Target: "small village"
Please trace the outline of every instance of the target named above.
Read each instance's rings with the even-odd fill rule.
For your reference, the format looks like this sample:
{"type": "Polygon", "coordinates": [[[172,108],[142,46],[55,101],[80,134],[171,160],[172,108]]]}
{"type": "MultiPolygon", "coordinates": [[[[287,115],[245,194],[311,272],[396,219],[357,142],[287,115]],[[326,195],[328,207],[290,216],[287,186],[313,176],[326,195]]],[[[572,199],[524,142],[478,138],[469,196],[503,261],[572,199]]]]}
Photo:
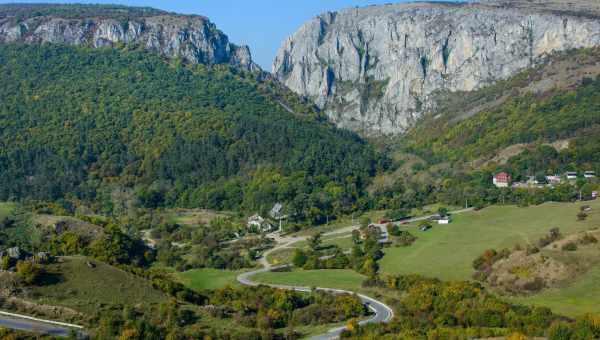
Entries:
{"type": "MultiPolygon", "coordinates": [[[[511,175],[505,172],[496,173],[493,177],[493,184],[499,188],[542,188],[549,187],[551,188],[563,183],[574,184],[580,179],[587,181],[589,181],[596,178],[596,173],[592,171],[576,172],[578,171],[570,171],[560,175],[549,175],[541,177],[539,176],[528,176],[527,181],[513,181],[511,175]]],[[[598,191],[593,191],[590,198],[597,199],[598,191]]]]}

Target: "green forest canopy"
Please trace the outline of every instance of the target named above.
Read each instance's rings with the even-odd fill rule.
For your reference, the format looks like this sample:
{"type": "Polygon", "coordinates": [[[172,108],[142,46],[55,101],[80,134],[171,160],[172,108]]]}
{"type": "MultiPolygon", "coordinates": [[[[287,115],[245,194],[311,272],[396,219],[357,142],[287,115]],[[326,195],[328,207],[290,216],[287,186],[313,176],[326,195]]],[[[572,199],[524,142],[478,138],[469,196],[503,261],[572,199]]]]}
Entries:
{"type": "MultiPolygon", "coordinates": [[[[252,75],[227,66],[212,67],[183,65],[177,61],[166,62],[160,57],[139,51],[58,46],[0,45],[0,194],[0,200],[28,198],[42,200],[55,200],[70,197],[91,201],[99,200],[104,187],[134,188],[146,206],[171,205],[236,209],[243,205],[249,209],[257,209],[278,200],[291,201],[300,197],[314,207],[335,198],[347,209],[359,198],[369,179],[385,161],[364,141],[355,134],[319,121],[314,115],[290,114],[278,102],[275,85],[267,88],[252,75]],[[243,203],[243,196],[254,197],[243,203]]],[[[310,208],[297,201],[298,210],[304,211],[310,208]]],[[[307,113],[313,109],[304,106],[307,113]]]]}

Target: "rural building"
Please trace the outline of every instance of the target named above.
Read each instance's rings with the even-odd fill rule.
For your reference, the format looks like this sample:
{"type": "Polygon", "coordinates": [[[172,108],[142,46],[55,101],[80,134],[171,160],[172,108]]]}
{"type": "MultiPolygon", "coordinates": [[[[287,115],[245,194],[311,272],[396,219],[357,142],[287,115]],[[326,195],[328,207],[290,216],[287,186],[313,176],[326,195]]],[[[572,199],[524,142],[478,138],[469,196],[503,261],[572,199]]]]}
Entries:
{"type": "Polygon", "coordinates": [[[566,175],[567,179],[570,180],[576,180],[578,176],[577,172],[567,172],[566,175]]]}
{"type": "Polygon", "coordinates": [[[550,176],[546,176],[546,181],[547,179],[548,184],[554,185],[556,184],[560,184],[562,180],[560,176],[556,175],[552,175],[550,176]]]}
{"type": "Polygon", "coordinates": [[[595,172],[593,171],[587,171],[584,173],[584,177],[587,179],[593,178],[596,177],[595,172]]]}
{"type": "Polygon", "coordinates": [[[497,187],[509,187],[511,181],[511,177],[508,173],[504,172],[500,172],[502,173],[495,174],[493,178],[493,184],[497,187]]]}
{"type": "Polygon", "coordinates": [[[272,230],[272,225],[258,214],[256,214],[248,218],[247,227],[249,229],[255,230],[259,232],[267,232],[272,230]]]}
{"type": "Polygon", "coordinates": [[[437,219],[438,224],[450,224],[451,222],[451,220],[450,216],[445,216],[443,217],[438,220],[437,219]]]}

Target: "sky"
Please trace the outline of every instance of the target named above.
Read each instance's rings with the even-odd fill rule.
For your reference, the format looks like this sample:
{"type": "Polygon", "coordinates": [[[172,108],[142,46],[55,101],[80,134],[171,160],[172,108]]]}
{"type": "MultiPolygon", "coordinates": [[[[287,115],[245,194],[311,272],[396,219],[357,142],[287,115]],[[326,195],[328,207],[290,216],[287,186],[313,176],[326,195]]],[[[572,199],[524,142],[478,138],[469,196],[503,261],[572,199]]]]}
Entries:
{"type": "MultiPolygon", "coordinates": [[[[81,0],[74,2],[83,3],[106,3],[136,6],[149,6],[169,11],[187,14],[198,14],[206,16],[222,31],[229,36],[230,41],[239,45],[249,45],[252,52],[254,61],[266,70],[270,72],[272,62],[281,43],[298,29],[304,22],[321,13],[351,7],[405,1],[383,0],[173,0],[169,1],[161,0],[81,0]]],[[[28,1],[10,0],[0,0],[0,3],[23,3],[27,2],[66,3],[75,1],[39,0],[28,1]]]]}

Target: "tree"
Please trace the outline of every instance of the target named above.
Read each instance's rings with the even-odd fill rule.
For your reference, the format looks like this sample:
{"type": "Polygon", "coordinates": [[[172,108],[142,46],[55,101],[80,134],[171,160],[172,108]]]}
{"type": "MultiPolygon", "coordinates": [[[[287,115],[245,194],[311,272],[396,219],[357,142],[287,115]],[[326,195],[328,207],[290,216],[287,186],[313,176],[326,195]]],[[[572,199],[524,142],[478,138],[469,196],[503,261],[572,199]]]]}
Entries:
{"type": "Polygon", "coordinates": [[[378,272],[379,268],[379,267],[377,263],[374,259],[370,258],[367,258],[364,263],[362,267],[362,273],[370,278],[376,277],[378,272]]]}
{"type": "Polygon", "coordinates": [[[353,244],[360,244],[361,242],[361,238],[360,231],[358,230],[353,230],[352,233],[352,240],[353,244]]]}
{"type": "Polygon", "coordinates": [[[4,256],[0,258],[0,270],[4,270],[5,271],[9,269],[11,265],[11,258],[8,256],[4,256]]]}
{"type": "Polygon", "coordinates": [[[40,266],[33,263],[29,261],[18,261],[16,266],[16,270],[17,276],[27,284],[33,284],[37,282],[40,278],[43,272],[42,268],[40,266]]]}
{"type": "Polygon", "coordinates": [[[448,209],[446,207],[440,206],[438,209],[438,214],[443,217],[448,215],[448,209]]]}
{"type": "Polygon", "coordinates": [[[362,216],[360,219],[360,225],[363,229],[364,228],[368,227],[371,223],[371,219],[367,216],[362,216]]]}
{"type": "Polygon", "coordinates": [[[300,249],[296,249],[293,256],[292,261],[293,265],[299,268],[303,267],[306,263],[308,259],[307,255],[300,249]]]}
{"type": "Polygon", "coordinates": [[[313,236],[309,238],[308,243],[309,243],[309,247],[314,251],[320,250],[319,249],[322,242],[322,232],[318,232],[313,235],[313,236]]]}

